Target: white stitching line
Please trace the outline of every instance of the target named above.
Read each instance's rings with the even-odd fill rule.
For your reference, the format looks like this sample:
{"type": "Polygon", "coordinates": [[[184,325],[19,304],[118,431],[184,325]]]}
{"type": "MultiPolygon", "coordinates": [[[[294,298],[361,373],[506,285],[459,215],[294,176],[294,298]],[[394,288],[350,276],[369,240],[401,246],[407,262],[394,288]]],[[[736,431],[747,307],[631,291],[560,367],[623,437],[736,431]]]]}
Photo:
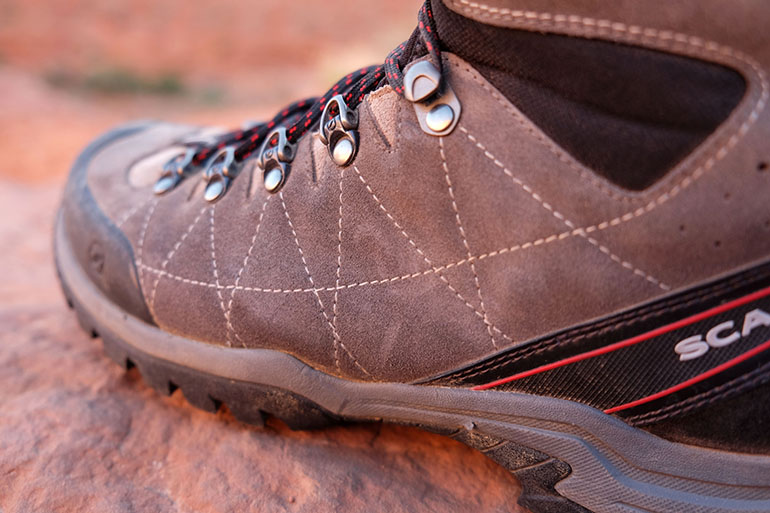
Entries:
{"type": "MultiPolygon", "coordinates": [[[[766,88],[758,107],[735,134],[718,150],[716,154],[670,190],[644,205],[617,217],[593,225],[555,234],[532,241],[493,251],[422,271],[383,279],[366,281],[341,285],[337,287],[305,288],[285,289],[253,287],[234,287],[240,290],[261,293],[302,293],[341,290],[359,287],[387,284],[399,281],[417,278],[481,260],[536,247],[583,233],[587,234],[615,227],[646,214],[675,197],[693,183],[720,160],[724,158],[757,119],[766,102],[767,90],[766,88]]],[[[138,267],[149,272],[158,273],[186,284],[215,288],[216,284],[199,281],[176,275],[146,265],[141,262],[141,241],[138,250],[138,267]]]]}
{"type": "MultiPolygon", "coordinates": [[[[338,230],[338,250],[336,274],[335,289],[333,299],[333,314],[332,323],[337,330],[338,304],[339,287],[341,276],[342,246],[343,216],[343,181],[345,168],[340,166],[339,181],[339,207],[338,230]]],[[[337,342],[335,338],[334,349],[334,357],[337,370],[340,370],[340,366],[337,342]]]]}
{"type": "Polygon", "coordinates": [[[234,283],[234,287],[230,289],[230,295],[225,316],[227,320],[228,337],[231,332],[245,349],[246,345],[232,323],[232,309],[234,301],[234,296],[241,279],[242,275],[246,268],[253,252],[267,206],[272,195],[267,195],[263,203],[253,236],[247,253],[238,272],[234,283]]]}
{"type": "MultiPolygon", "coordinates": [[[[576,228],[575,224],[554,208],[530,187],[518,178],[501,162],[481,143],[465,127],[461,126],[459,128],[476,147],[482,151],[484,155],[503,171],[512,181],[526,192],[545,209],[569,228],[574,230],[576,228]]],[[[665,291],[670,290],[670,287],[656,278],[636,267],[632,264],[623,260],[593,238],[588,236],[584,231],[580,231],[576,234],[582,237],[613,261],[632,272],[636,275],[641,277],[665,291]]]]}
{"type": "MultiPolygon", "coordinates": [[[[229,323],[229,321],[225,306],[219,279],[216,257],[215,242],[215,213],[216,203],[210,207],[210,237],[211,259],[213,271],[213,276],[215,281],[217,294],[219,299],[221,310],[226,321],[229,323]]],[[[230,331],[228,329],[226,339],[226,343],[228,347],[232,346],[230,335],[230,331]]]]}
{"type": "Polygon", "coordinates": [[[326,312],[318,290],[315,290],[315,286],[314,281],[310,272],[302,249],[299,242],[297,234],[288,212],[282,192],[279,195],[284,211],[287,220],[300,256],[308,279],[311,285],[322,315],[326,321],[332,332],[334,338],[339,345],[348,355],[357,367],[368,376],[373,377],[357,360],[346,347],[340,338],[335,326],[331,322],[326,312]]]}
{"type": "MultiPolygon", "coordinates": [[[[690,175],[685,177],[668,191],[646,205],[623,215],[596,225],[550,236],[546,238],[465,259],[437,268],[382,280],[376,280],[319,289],[263,289],[255,287],[226,286],[235,290],[248,290],[256,292],[307,292],[319,290],[337,290],[368,285],[386,284],[405,279],[415,278],[467,263],[547,243],[574,235],[607,229],[643,215],[672,198],[690,185],[711,168],[729,152],[748,131],[766,105],[768,94],[768,86],[764,72],[748,57],[731,49],[709,42],[703,43],[700,39],[653,29],[643,29],[634,26],[628,27],[603,20],[598,21],[580,17],[543,14],[538,16],[543,21],[582,23],[587,27],[598,26],[618,31],[627,31],[633,36],[656,37],[662,41],[671,40],[682,43],[687,43],[710,52],[716,51],[743,61],[755,71],[761,80],[762,93],[752,112],[736,133],[710,158],[690,175]]],[[[141,256],[145,233],[152,213],[149,212],[140,237],[137,264],[140,269],[163,275],[189,284],[220,288],[221,286],[181,277],[148,266],[143,263],[141,256]]],[[[463,4],[476,6],[489,10],[488,6],[460,0],[463,4]]],[[[525,13],[526,18],[538,17],[537,13],[525,13]]]]}
{"type": "MultiPolygon", "coordinates": [[[[449,171],[444,148],[444,138],[442,135],[439,139],[440,156],[442,160],[442,164],[445,174],[445,179],[448,189],[448,193],[451,199],[457,227],[467,253],[467,257],[471,257],[472,255],[461,219],[454,192],[453,186],[450,178],[449,171]]],[[[487,328],[493,348],[497,349],[497,345],[494,336],[491,323],[490,323],[482,295],[479,278],[474,262],[470,262],[470,265],[480,304],[481,313],[483,314],[483,320],[487,328]]]]}
{"type": "MultiPolygon", "coordinates": [[[[616,22],[572,15],[559,15],[492,7],[467,0],[449,0],[455,3],[459,2],[474,9],[484,10],[495,13],[499,13],[499,17],[512,20],[525,18],[525,24],[539,24],[545,26],[551,26],[561,24],[583,25],[587,33],[601,33],[607,29],[617,33],[626,40],[643,42],[647,39],[656,39],[662,46],[672,46],[677,43],[689,46],[691,50],[704,52],[713,56],[727,57],[750,67],[759,79],[762,91],[752,111],[739,129],[737,134],[733,134],[728,142],[715,153],[717,160],[721,160],[724,156],[748,130],[758,118],[760,112],[765,108],[770,91],[766,74],[759,64],[750,56],[731,47],[697,37],[671,31],[648,28],[616,22]]],[[[677,186],[686,187],[685,183],[688,179],[695,180],[700,176],[697,171],[684,178],[677,186]]],[[[511,107],[492,90],[493,94],[504,107],[510,111],[511,107]]],[[[700,166],[707,169],[714,165],[700,166]]],[[[469,11],[467,6],[462,10],[469,11]]]]}
{"type": "Polygon", "coordinates": [[[747,62],[751,59],[746,55],[730,47],[711,41],[707,41],[702,38],[668,30],[661,30],[602,19],[598,19],[573,15],[553,14],[493,7],[468,0],[449,0],[455,4],[460,3],[466,6],[463,10],[476,9],[493,13],[497,19],[507,19],[513,21],[522,21],[529,24],[539,22],[549,26],[561,24],[583,25],[587,31],[608,30],[622,34],[626,37],[637,39],[652,38],[668,44],[672,43],[680,43],[712,53],[717,53],[747,62]]]}
{"type": "MultiPolygon", "coordinates": [[[[770,90],[765,73],[754,59],[747,55],[730,47],[711,41],[706,41],[700,38],[670,31],[663,31],[620,23],[577,16],[557,15],[527,11],[518,11],[505,8],[496,8],[466,0],[459,0],[460,3],[473,8],[501,14],[492,17],[512,20],[524,18],[523,24],[550,26],[561,24],[582,24],[588,34],[595,33],[602,34],[605,28],[620,34],[625,40],[642,41],[650,38],[657,39],[662,46],[673,46],[677,43],[689,46],[691,50],[702,51],[713,56],[727,57],[750,67],[760,80],[762,92],[753,109],[736,134],[732,134],[729,141],[716,152],[717,160],[721,160],[724,156],[748,130],[758,117],[760,112],[765,108],[770,90]]],[[[493,90],[473,74],[475,80],[496,98],[503,107],[519,119],[519,114],[493,90]]],[[[630,199],[615,194],[594,177],[585,175],[583,170],[578,168],[582,175],[610,194],[625,201],[630,199]]],[[[698,178],[702,173],[697,173],[702,167],[709,169],[714,164],[702,166],[673,187],[686,187],[685,183],[698,178]]],[[[472,11],[467,7],[462,7],[465,12],[472,11]]],[[[550,147],[549,141],[542,141],[550,147]]],[[[450,0],[456,4],[458,0],[450,0]]]]}
{"type": "Polygon", "coordinates": [[[156,198],[154,196],[149,198],[143,202],[135,206],[124,213],[116,223],[116,227],[120,228],[134,215],[145,206],[156,198]]]}
{"type": "MultiPolygon", "coordinates": [[[[456,290],[442,273],[443,270],[439,270],[411,238],[405,231],[403,227],[397,222],[385,207],[366,181],[355,163],[352,167],[367,190],[380,208],[415,250],[431,268],[434,272],[456,296],[462,302],[478,316],[484,322],[484,315],[480,312],[471,304],[456,290]]],[[[495,325],[490,324],[492,329],[509,341],[514,342],[511,338],[500,330],[495,325]]]]}
{"type": "Polygon", "coordinates": [[[221,285],[188,278],[155,268],[145,264],[140,265],[144,270],[156,274],[160,274],[168,278],[190,285],[212,288],[232,289],[260,293],[276,293],[281,294],[298,293],[329,292],[367,286],[382,285],[426,276],[485,259],[519,251],[546,244],[572,236],[576,235],[581,228],[570,232],[565,232],[522,244],[467,258],[444,265],[431,268],[426,270],[389,278],[352,283],[335,286],[286,289],[228,285],[221,285]]]}
{"type": "MultiPolygon", "coordinates": [[[[587,234],[612,228],[636,218],[646,213],[669,200],[682,190],[681,188],[671,194],[665,194],[644,206],[610,220],[586,227],[579,227],[573,230],[557,233],[531,241],[492,251],[421,271],[388,278],[344,284],[338,286],[285,289],[238,286],[228,285],[221,288],[228,289],[235,288],[239,290],[261,293],[279,293],[283,294],[292,293],[329,292],[367,286],[383,285],[405,280],[417,278],[437,273],[467,264],[552,243],[583,233],[587,234]]],[[[142,269],[156,274],[160,273],[169,278],[191,285],[215,288],[215,284],[192,279],[166,272],[141,263],[142,269]]]]}
{"type": "MultiPolygon", "coordinates": [[[[328,292],[366,286],[382,285],[425,276],[478,261],[536,247],[558,241],[584,233],[591,233],[608,229],[629,221],[653,209],[659,204],[664,202],[674,196],[663,196],[657,200],[626,214],[598,224],[586,227],[580,227],[573,230],[554,234],[524,243],[463,259],[437,267],[404,275],[376,280],[372,280],[347,284],[342,284],[337,287],[319,287],[287,289],[254,287],[228,285],[221,288],[228,289],[234,288],[238,290],[260,293],[278,293],[282,294],[295,293],[328,292]]],[[[212,288],[217,287],[216,284],[188,278],[170,273],[141,263],[141,268],[151,273],[160,274],[186,284],[212,288]]]]}
{"type": "MultiPolygon", "coordinates": [[[[173,257],[190,234],[208,207],[203,207],[195,218],[190,224],[187,229],[168,253],[161,265],[161,270],[165,270],[173,257]]],[[[162,277],[161,275],[157,275],[150,292],[150,297],[148,303],[148,307],[151,312],[154,312],[154,305],[157,288],[162,277]]]]}
{"type": "MultiPolygon", "coordinates": [[[[635,198],[623,195],[613,190],[590,172],[585,169],[571,157],[560,149],[555,143],[547,138],[516,110],[510,106],[504,98],[477,76],[475,72],[466,66],[466,71],[470,72],[473,79],[479,85],[505,108],[508,113],[512,115],[519,125],[530,135],[549,150],[557,159],[571,168],[575,171],[583,178],[591,182],[601,191],[614,199],[625,202],[631,202],[637,199],[635,198]]],[[[457,63],[453,63],[457,68],[462,67],[457,63]]]]}
{"type": "Polygon", "coordinates": [[[671,290],[671,287],[648,274],[638,268],[634,267],[631,263],[623,260],[606,247],[602,245],[595,239],[584,234],[584,238],[612,260],[632,272],[636,275],[641,277],[665,291],[671,290]]]}
{"type": "Polygon", "coordinates": [[[597,240],[582,233],[578,234],[595,247],[601,252],[608,256],[611,260],[617,263],[634,274],[657,286],[664,291],[668,291],[672,288],[665,283],[659,280],[650,274],[643,271],[629,262],[622,259],[606,247],[600,244],[597,240]]]}
{"type": "Polygon", "coordinates": [[[573,15],[554,14],[494,7],[468,0],[448,0],[454,4],[460,3],[466,6],[462,8],[465,12],[475,9],[488,12],[494,16],[485,13],[484,17],[492,17],[527,23],[540,22],[545,25],[569,24],[576,25],[582,25],[589,31],[607,30],[620,33],[627,37],[634,39],[652,38],[668,44],[672,42],[684,44],[713,53],[717,53],[738,59],[748,63],[750,58],[746,55],[730,47],[711,41],[707,41],[698,37],[666,30],[661,30],[602,19],[598,19],[573,15]]]}

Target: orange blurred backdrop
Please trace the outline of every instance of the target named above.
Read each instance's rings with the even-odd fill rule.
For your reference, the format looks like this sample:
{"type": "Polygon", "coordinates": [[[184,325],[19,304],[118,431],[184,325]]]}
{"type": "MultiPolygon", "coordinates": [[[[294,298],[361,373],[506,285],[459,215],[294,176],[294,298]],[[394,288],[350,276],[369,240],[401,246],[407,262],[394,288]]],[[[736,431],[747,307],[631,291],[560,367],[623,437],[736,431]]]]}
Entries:
{"type": "Polygon", "coordinates": [[[101,132],[125,120],[139,118],[161,118],[185,122],[239,126],[243,121],[268,117],[283,104],[302,97],[322,94],[336,79],[358,67],[382,62],[390,50],[410,36],[421,0],[389,0],[380,2],[245,0],[0,0],[0,178],[24,182],[61,181],[80,148],[101,132]]]}

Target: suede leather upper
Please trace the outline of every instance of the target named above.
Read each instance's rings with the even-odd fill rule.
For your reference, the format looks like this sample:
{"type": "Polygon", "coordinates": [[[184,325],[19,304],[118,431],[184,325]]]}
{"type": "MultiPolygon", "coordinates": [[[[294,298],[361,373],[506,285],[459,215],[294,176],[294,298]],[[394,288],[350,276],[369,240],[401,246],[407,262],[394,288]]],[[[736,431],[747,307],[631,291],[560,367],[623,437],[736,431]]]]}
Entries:
{"type": "MultiPolygon", "coordinates": [[[[151,186],[133,187],[127,177],[131,164],[195,132],[193,127],[158,124],[113,142],[89,159],[86,184],[102,212],[129,243],[148,314],[161,328],[212,344],[280,349],[315,367],[346,378],[379,381],[415,381],[446,372],[539,336],[652,300],[766,259],[770,252],[770,206],[761,192],[770,188],[770,172],[759,172],[758,164],[770,158],[766,67],[770,62],[770,50],[757,44],[753,36],[729,33],[710,25],[678,26],[687,17],[671,6],[666,17],[616,10],[623,24],[636,14],[650,26],[648,32],[588,22],[555,24],[547,17],[508,21],[501,15],[492,22],[614,39],[717,62],[738,70],[747,80],[747,94],[726,122],[700,147],[655,185],[639,193],[622,190],[571,158],[467,63],[446,54],[446,76],[464,108],[456,130],[440,139],[420,130],[412,105],[387,86],[370,95],[359,109],[361,146],[353,166],[336,167],[318,138],[307,136],[300,141],[290,177],[280,194],[267,194],[251,160],[223,199],[211,206],[203,200],[201,179],[195,175],[165,197],[152,196],[151,186]],[[666,30],[687,30],[694,40],[666,30]]],[[[770,8],[753,3],[766,19],[770,18],[770,8]]],[[[468,4],[449,0],[447,5],[462,11],[468,4]]],[[[553,2],[562,12],[574,2],[553,2]]],[[[474,7],[485,20],[488,11],[474,7]]]]}
{"type": "Polygon", "coordinates": [[[64,195],[61,212],[65,228],[78,261],[89,277],[111,300],[134,316],[147,322],[152,321],[141,291],[134,259],[133,249],[116,224],[108,217],[96,203],[88,183],[90,164],[104,148],[113,146],[121,138],[128,137],[144,130],[147,126],[141,122],[114,129],[96,140],[85,149],[74,165],[64,195]]]}

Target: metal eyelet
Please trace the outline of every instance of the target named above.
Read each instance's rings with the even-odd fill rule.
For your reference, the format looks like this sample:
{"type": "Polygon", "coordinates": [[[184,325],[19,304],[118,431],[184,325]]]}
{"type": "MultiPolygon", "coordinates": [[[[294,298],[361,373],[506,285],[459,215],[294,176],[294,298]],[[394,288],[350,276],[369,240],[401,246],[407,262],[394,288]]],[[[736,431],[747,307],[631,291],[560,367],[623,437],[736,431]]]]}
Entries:
{"type": "Polygon", "coordinates": [[[347,166],[351,164],[357,153],[359,140],[357,130],[359,121],[357,112],[348,108],[342,95],[336,95],[327,102],[321,117],[318,135],[322,143],[326,145],[333,161],[340,166],[347,166]]]}
{"type": "Polygon", "coordinates": [[[436,136],[445,136],[453,131],[459,120],[462,108],[458,99],[446,80],[442,80],[441,74],[429,60],[421,60],[414,62],[407,66],[404,75],[404,97],[413,103],[419,124],[425,133],[436,136]]]}
{"type": "Polygon", "coordinates": [[[295,155],[295,145],[288,142],[286,135],[286,128],[280,127],[271,132],[266,139],[261,149],[258,159],[258,165],[263,174],[263,182],[267,191],[271,193],[277,193],[283,186],[288,178],[290,170],[290,164],[293,160],[295,155]]]}
{"type": "Polygon", "coordinates": [[[229,146],[222,149],[216,154],[211,159],[208,166],[203,175],[206,184],[204,192],[204,199],[208,202],[212,203],[222,198],[227,191],[233,179],[239,173],[241,166],[235,160],[234,154],[235,150],[235,146],[229,146]]]}
{"type": "Polygon", "coordinates": [[[157,195],[162,195],[172,190],[187,176],[191,173],[192,167],[192,161],[196,152],[191,147],[173,158],[164,165],[161,176],[156,182],[153,188],[153,192],[157,195]]]}

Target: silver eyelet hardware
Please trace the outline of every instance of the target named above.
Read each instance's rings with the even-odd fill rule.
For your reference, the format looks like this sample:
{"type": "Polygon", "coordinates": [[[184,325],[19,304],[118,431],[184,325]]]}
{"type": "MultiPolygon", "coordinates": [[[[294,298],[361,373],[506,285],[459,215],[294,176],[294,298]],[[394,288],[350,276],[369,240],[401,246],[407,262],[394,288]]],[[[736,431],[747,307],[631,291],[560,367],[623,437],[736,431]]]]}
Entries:
{"type": "Polygon", "coordinates": [[[286,130],[284,127],[279,127],[271,132],[267,137],[262,147],[258,160],[258,165],[263,173],[263,182],[267,191],[271,193],[277,193],[285,183],[288,177],[290,170],[290,164],[293,160],[295,155],[295,146],[287,141],[286,130]]]}
{"type": "Polygon", "coordinates": [[[461,112],[461,104],[446,80],[442,82],[439,70],[429,60],[421,60],[410,63],[407,67],[404,74],[404,97],[413,103],[419,124],[425,133],[435,136],[445,136],[453,131],[459,120],[461,112]]]}
{"type": "Polygon", "coordinates": [[[195,149],[189,148],[182,153],[173,158],[164,165],[161,175],[153,187],[153,192],[157,195],[162,195],[174,189],[186,176],[190,174],[192,161],[195,154],[195,149]]]}
{"type": "Polygon", "coordinates": [[[357,112],[348,108],[342,95],[336,95],[327,102],[321,117],[318,135],[322,143],[326,145],[333,161],[338,165],[344,167],[352,163],[357,153],[358,147],[358,116],[357,112]]]}
{"type": "Polygon", "coordinates": [[[203,178],[206,183],[204,194],[204,199],[208,202],[212,203],[220,199],[226,193],[233,178],[239,173],[241,165],[236,164],[234,154],[235,150],[235,146],[229,146],[222,149],[212,157],[207,168],[204,173],[203,178]]]}

